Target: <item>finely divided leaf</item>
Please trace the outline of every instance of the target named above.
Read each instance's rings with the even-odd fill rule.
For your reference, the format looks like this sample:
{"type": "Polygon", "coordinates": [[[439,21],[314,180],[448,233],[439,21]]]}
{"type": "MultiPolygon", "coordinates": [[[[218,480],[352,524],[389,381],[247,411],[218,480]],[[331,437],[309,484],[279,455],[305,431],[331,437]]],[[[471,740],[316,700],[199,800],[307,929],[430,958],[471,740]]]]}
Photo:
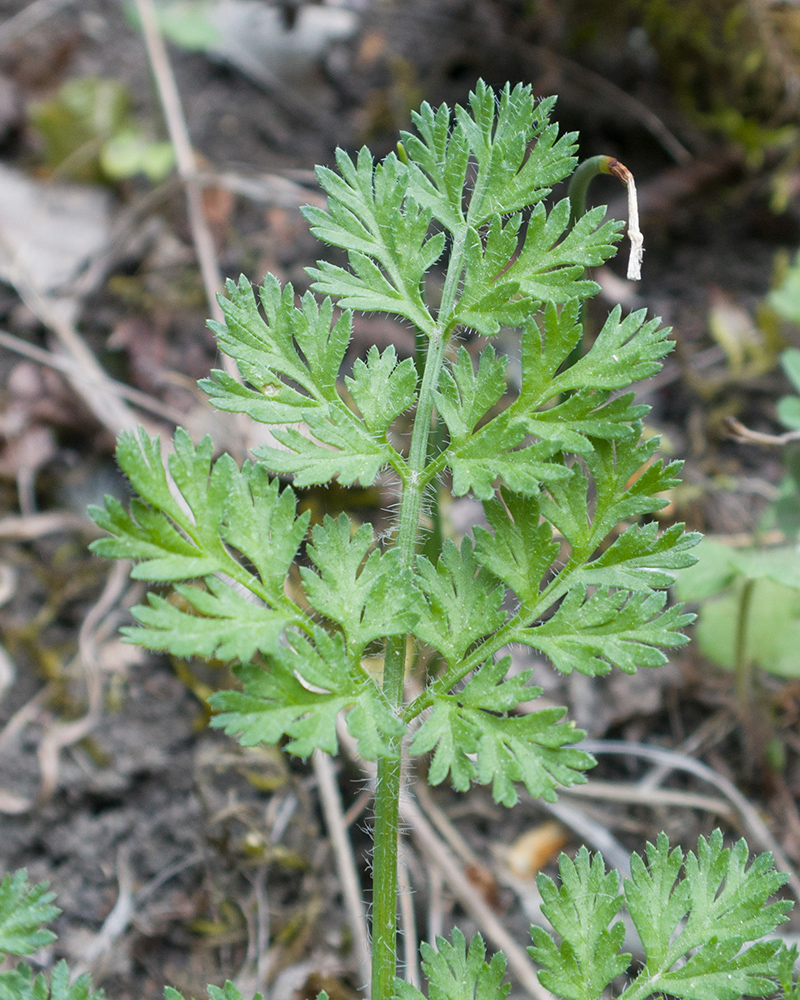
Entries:
{"type": "Polygon", "coordinates": [[[219,572],[230,574],[265,600],[282,601],[284,578],[306,529],[308,513],[295,521],[293,493],[280,493],[277,482],[271,484],[266,470],[246,463],[240,471],[231,457],[225,454],[212,465],[212,441],[206,436],[195,449],[184,429],[178,428],[174,439],[175,453],[169,456],[168,465],[172,487],[163,464],[158,436],[152,439],[143,431],[121,434],[117,450],[119,464],[144,502],[135,499],[128,513],[116,499],[106,497],[105,508],[91,507],[90,513],[99,526],[116,537],[95,541],[90,548],[100,556],[138,560],[132,574],[135,578],[164,582],[193,579],[219,572]],[[237,548],[264,576],[256,576],[235,559],[230,549],[237,548]]]}
{"type": "Polygon", "coordinates": [[[462,288],[455,314],[455,321],[486,336],[491,336],[497,333],[502,325],[516,327],[524,324],[538,304],[526,296],[521,296],[519,281],[505,281],[504,272],[516,252],[522,216],[517,213],[505,221],[498,215],[493,219],[485,236],[475,229],[469,228],[464,242],[466,263],[462,288]]]}
{"type": "Polygon", "coordinates": [[[596,441],[592,452],[585,456],[586,464],[594,480],[597,496],[592,528],[592,539],[596,548],[621,521],[657,512],[670,502],[662,495],[679,484],[678,473],[682,467],[682,462],[666,463],[653,457],[660,444],[660,438],[656,437],[636,443],[641,428],[635,425],[637,433],[632,440],[617,442],[596,441]]]}
{"type": "Polygon", "coordinates": [[[573,562],[587,561],[620,521],[655,512],[664,507],[668,501],[661,495],[679,482],[676,475],[682,465],[678,462],[666,464],[652,458],[659,445],[658,437],[639,442],[641,429],[637,422],[631,439],[618,441],[594,440],[592,450],[584,454],[583,459],[593,480],[596,497],[591,517],[588,502],[589,479],[578,466],[573,466],[571,479],[564,482],[555,481],[547,484],[547,493],[541,496],[542,514],[560,531],[571,546],[573,562]]]}
{"type": "Polygon", "coordinates": [[[494,496],[496,480],[501,479],[510,490],[528,495],[536,494],[544,483],[568,480],[573,472],[558,461],[548,461],[561,451],[559,441],[541,441],[523,446],[526,435],[525,428],[513,420],[513,416],[506,410],[460,444],[452,443],[443,455],[453,474],[452,493],[460,497],[470,490],[481,500],[489,500],[494,496]]]}
{"type": "Polygon", "coordinates": [[[412,629],[420,613],[422,597],[415,586],[410,571],[402,570],[398,562],[398,550],[391,550],[382,554],[377,550],[369,551],[373,544],[372,526],[363,523],[353,535],[350,522],[344,513],[336,520],[328,516],[313,531],[313,545],[308,546],[307,553],[318,569],[318,574],[308,568],[300,568],[303,584],[310,604],[319,613],[340,624],[346,635],[350,649],[358,655],[370,641],[386,636],[403,634],[412,629]]]}
{"type": "MultiPolygon", "coordinates": [[[[502,982],[506,966],[505,958],[502,953],[496,953],[488,964],[485,959],[486,952],[483,940],[479,934],[475,934],[467,950],[464,934],[456,927],[452,933],[452,944],[440,937],[436,939],[436,949],[426,942],[421,943],[422,967],[428,981],[428,1000],[505,1000],[511,986],[502,982]]],[[[393,1000],[424,1000],[424,994],[408,983],[395,978],[393,1000]]]]}
{"type": "Polygon", "coordinates": [[[525,688],[531,672],[524,672],[504,681],[511,661],[509,656],[495,662],[484,664],[462,690],[456,695],[436,695],[431,711],[415,735],[410,747],[412,755],[434,751],[428,774],[430,784],[438,785],[449,776],[456,790],[467,791],[472,781],[492,785],[494,801],[510,807],[519,801],[515,783],[523,783],[532,797],[555,802],[557,785],[570,786],[585,781],[582,771],[594,765],[593,757],[579,750],[563,746],[581,740],[584,734],[569,724],[561,723],[566,709],[552,708],[516,717],[503,714],[541,695],[541,687],[525,688]]]}
{"type": "Polygon", "coordinates": [[[787,919],[790,901],[767,902],[789,877],[774,870],[771,854],[761,854],[748,866],[748,846],[742,839],[729,849],[724,848],[721,831],[715,831],[708,840],[700,837],[697,852],[686,856],[682,878],[680,874],[682,855],[679,849],[671,850],[665,833],[660,835],[656,845],[647,844],[647,862],[633,854],[630,879],[625,886],[626,904],[645,948],[646,964],[622,996],[642,997],[660,993],[688,1000],[737,1000],[742,996],[763,996],[773,991],[776,966],[773,957],[780,947],[780,941],[760,941],[787,919]]]}
{"type": "Polygon", "coordinates": [[[633,405],[634,395],[630,394],[609,400],[609,393],[583,389],[570,395],[554,406],[542,410],[524,411],[521,405],[515,404],[513,408],[515,413],[519,413],[521,423],[529,433],[543,439],[558,440],[565,451],[578,454],[593,450],[593,439],[616,440],[626,440],[634,438],[638,432],[632,425],[648,412],[648,407],[641,405],[633,405]]]}
{"type": "Polygon", "coordinates": [[[176,587],[180,601],[150,594],[147,604],[133,609],[141,627],[123,629],[130,640],[151,649],[171,651],[174,655],[249,660],[256,651],[273,651],[284,628],[305,618],[284,594],[284,583],[290,566],[306,532],[309,512],[295,519],[295,497],[290,489],[282,490],[263,465],[246,462],[241,471],[227,454],[212,464],[211,443],[207,437],[195,448],[180,427],[175,433],[175,453],[168,458],[169,478],[163,464],[158,438],[150,439],[145,432],[120,435],[118,462],[144,500],[134,499],[128,512],[112,497],[106,497],[105,508],[90,509],[97,524],[115,536],[93,542],[92,550],[105,557],[139,559],[132,572],[134,578],[163,582],[203,580],[203,586],[176,587]]]}
{"type": "Polygon", "coordinates": [[[411,406],[415,398],[417,375],[413,360],[409,358],[398,365],[395,348],[391,344],[382,354],[374,344],[368,352],[366,363],[359,359],[354,364],[352,376],[345,377],[346,384],[363,417],[368,430],[377,435],[384,435],[393,419],[411,406]]]}
{"type": "Polygon", "coordinates": [[[604,861],[599,854],[591,858],[586,848],[582,847],[573,861],[563,854],[559,858],[560,888],[546,875],[540,873],[537,882],[542,898],[542,911],[561,939],[560,945],[542,928],[531,927],[534,946],[528,949],[530,956],[544,968],[538,975],[543,985],[567,1000],[597,1000],[611,981],[628,969],[632,955],[619,952],[624,939],[624,925],[620,920],[609,926],[621,907],[623,899],[619,892],[619,876],[617,872],[606,872],[604,861]]]}
{"type": "Polygon", "coordinates": [[[460,551],[452,541],[446,540],[441,556],[435,568],[423,555],[417,558],[417,584],[427,600],[421,607],[420,618],[414,628],[415,635],[437,649],[451,666],[458,663],[472,643],[492,633],[506,621],[506,614],[501,607],[505,590],[491,571],[475,559],[470,538],[463,538],[460,551]]]}
{"type": "Polygon", "coordinates": [[[635,590],[670,587],[675,581],[678,570],[692,565],[698,560],[690,550],[699,543],[701,536],[697,533],[686,533],[684,524],[672,525],[659,535],[658,526],[654,521],[641,526],[633,525],[625,530],[602,554],[579,570],[577,577],[585,585],[606,587],[610,586],[635,590]]]}
{"type": "Polygon", "coordinates": [[[678,847],[670,849],[668,836],[663,832],[658,835],[656,844],[648,843],[646,847],[646,862],[636,853],[631,854],[631,876],[625,883],[625,900],[645,951],[648,963],[653,968],[660,968],[666,959],[672,937],[689,909],[689,884],[684,880],[678,881],[684,858],[682,850],[678,847]]]}
{"type": "Polygon", "coordinates": [[[0,973],[0,1000],[103,1000],[104,994],[102,990],[92,991],[89,973],[84,973],[71,983],[71,974],[66,962],[61,959],[52,970],[49,983],[44,974],[40,973],[34,978],[31,969],[25,965],[19,966],[15,971],[0,973]]]}
{"type": "Polygon", "coordinates": [[[427,236],[432,213],[409,196],[408,168],[392,153],[376,166],[368,149],[363,146],[354,162],[341,148],[335,152],[339,174],[327,168],[317,167],[317,178],[328,196],[328,211],[307,206],[304,212],[314,234],[324,242],[347,250],[352,272],[322,261],[308,272],[315,280],[313,289],[337,297],[341,306],[366,311],[388,311],[404,316],[422,329],[430,329],[431,319],[421,295],[421,284],[426,273],[442,254],[445,242],[443,233],[427,236]]]}
{"type": "Polygon", "coordinates": [[[28,882],[26,869],[22,869],[5,876],[0,884],[0,953],[19,955],[29,955],[54,941],[56,936],[50,931],[42,927],[60,914],[61,910],[52,904],[56,894],[48,891],[48,882],[41,882],[32,887],[28,882]]]}
{"type": "Polygon", "coordinates": [[[227,545],[242,554],[253,566],[270,594],[277,595],[282,593],[287,573],[306,534],[311,512],[305,512],[296,518],[296,497],[292,490],[285,488],[281,490],[279,482],[263,464],[245,463],[240,474],[236,475],[235,464],[230,462],[231,474],[225,485],[227,492],[224,517],[220,527],[220,535],[227,545]]]}
{"type": "Polygon", "coordinates": [[[537,600],[543,579],[559,552],[559,543],[553,540],[551,526],[541,521],[538,497],[517,496],[503,490],[502,501],[494,499],[483,504],[486,518],[494,534],[479,526],[474,529],[477,553],[482,563],[514,591],[522,604],[531,605],[537,600]]]}
{"type": "MultiPolygon", "coordinates": [[[[619,238],[623,227],[621,222],[611,221],[601,224],[606,210],[601,207],[590,210],[570,229],[570,204],[568,199],[562,199],[548,214],[543,204],[536,205],[529,220],[524,245],[515,260],[503,273],[503,281],[517,282],[522,294],[536,300],[557,303],[586,298],[596,294],[599,286],[593,281],[582,277],[586,268],[599,265],[616,253],[614,244],[619,238]]],[[[628,385],[633,380],[629,377],[624,384],[628,385]]]]}
{"type": "Polygon", "coordinates": [[[481,354],[477,372],[473,369],[472,359],[466,349],[462,346],[451,369],[445,368],[441,373],[438,390],[435,395],[437,408],[447,426],[452,444],[457,447],[467,441],[478,423],[501,398],[506,390],[506,377],[507,359],[502,356],[498,358],[490,345],[481,354]]]}
{"type": "Polygon", "coordinates": [[[790,947],[783,944],[773,960],[774,973],[780,985],[783,1000],[800,1000],[800,981],[796,979],[795,970],[798,960],[798,946],[795,944],[790,947]]]}
{"type": "Polygon", "coordinates": [[[634,673],[638,667],[662,666],[668,659],[659,647],[678,647],[690,641],[679,631],[693,620],[693,614],[681,614],[680,605],[663,610],[667,595],[658,591],[633,592],[600,590],[588,597],[584,587],[575,586],[565,597],[555,614],[541,625],[516,631],[511,641],[525,643],[538,649],[550,658],[556,668],[563,673],[570,673],[573,669],[590,676],[607,674],[614,665],[627,673],[634,673]]]}
{"type": "Polygon", "coordinates": [[[222,351],[235,359],[242,376],[249,387],[240,384],[224,373],[213,372],[213,380],[204,380],[201,384],[218,408],[235,412],[245,412],[258,421],[270,424],[292,423],[301,420],[306,411],[338,401],[336,379],[351,336],[351,315],[345,312],[334,324],[331,299],[318,304],[309,292],[303,297],[300,308],[295,307],[294,291],[290,283],[282,291],[276,278],[269,274],[259,292],[265,316],[260,313],[251,284],[242,275],[238,285],[229,280],[226,285],[229,298],[220,297],[226,324],[209,321],[222,351]]]}
{"type": "Polygon", "coordinates": [[[625,388],[635,381],[646,379],[660,370],[662,358],[674,348],[669,336],[670,329],[662,326],[659,318],[646,321],[646,310],[640,310],[621,318],[621,308],[615,306],[588,352],[573,365],[556,377],[551,387],[552,395],[588,387],[594,389],[609,390],[625,388]]]}
{"type": "Polygon", "coordinates": [[[135,606],[131,612],[141,627],[123,627],[121,631],[129,641],[153,650],[166,651],[177,657],[187,658],[197,656],[207,659],[246,661],[252,659],[256,652],[271,653],[275,651],[286,628],[297,623],[299,616],[269,608],[255,598],[248,599],[215,577],[206,577],[205,588],[177,584],[174,589],[183,602],[181,607],[174,597],[167,599],[152,593],[148,594],[148,604],[135,606]]]}
{"type": "Polygon", "coordinates": [[[741,954],[739,941],[734,939],[723,943],[712,941],[697,954],[691,956],[685,965],[658,978],[658,991],[683,1000],[740,1000],[743,996],[762,997],[773,993],[775,984],[771,976],[773,972],[773,957],[780,946],[780,941],[758,942],[741,954]]]}
{"type": "Polygon", "coordinates": [[[541,328],[535,320],[530,320],[525,326],[522,333],[521,352],[522,379],[517,407],[521,412],[532,412],[559,394],[551,389],[557,371],[581,341],[583,331],[580,319],[580,301],[576,299],[565,303],[559,309],[553,301],[546,304],[541,328]]]}
{"type": "Polygon", "coordinates": [[[475,231],[498,215],[509,215],[539,202],[549,194],[552,185],[567,177],[575,164],[576,134],[569,133],[559,137],[557,126],[548,123],[555,99],[534,100],[530,86],[505,87],[498,99],[491,89],[480,80],[470,98],[470,108],[455,107],[456,124],[451,129],[451,113],[445,104],[434,110],[427,104],[411,116],[419,134],[402,132],[403,151],[413,169],[409,173],[409,184],[416,200],[430,209],[434,217],[452,233],[463,233],[466,221],[475,231]],[[468,185],[466,172],[471,154],[476,164],[478,174],[468,185]],[[468,202],[465,216],[465,192],[468,202]]]}
{"type": "Polygon", "coordinates": [[[366,759],[373,759],[389,751],[388,740],[404,732],[404,726],[391,711],[377,685],[348,654],[342,637],[325,633],[321,628],[314,627],[312,640],[294,633],[287,634],[288,643],[267,658],[267,668],[248,663],[236,668],[235,673],[242,683],[244,692],[225,691],[211,695],[210,702],[213,708],[222,713],[211,720],[212,728],[224,728],[229,735],[237,735],[241,745],[276,744],[288,737],[284,750],[305,758],[316,748],[333,755],[339,750],[335,723],[340,712],[347,712],[347,728],[358,742],[359,753],[366,759]]]}
{"type": "MultiPolygon", "coordinates": [[[[213,985],[207,986],[207,993],[210,1000],[243,1000],[242,994],[237,986],[229,980],[226,980],[223,989],[213,985]]],[[[180,992],[172,987],[166,986],[164,989],[164,1000],[185,1000],[180,992]]],[[[253,996],[253,1000],[263,1000],[262,993],[257,993],[253,996]]]]}
{"type": "Polygon", "coordinates": [[[330,409],[327,414],[308,413],[306,421],[313,438],[293,428],[276,429],[272,434],[284,449],[263,445],[253,449],[254,454],[265,462],[271,471],[281,474],[294,474],[294,486],[301,487],[326,483],[335,478],[343,485],[351,485],[357,481],[363,486],[371,486],[382,468],[398,458],[397,452],[385,439],[385,433],[378,434],[371,432],[355,414],[343,407],[330,409]]]}
{"type": "Polygon", "coordinates": [[[568,176],[576,163],[576,133],[568,133],[559,138],[557,125],[549,125],[549,116],[556,98],[548,98],[537,102],[532,96],[532,87],[519,84],[512,89],[506,84],[498,100],[493,90],[479,80],[474,91],[469,96],[470,109],[456,106],[456,118],[477,163],[477,173],[467,216],[469,224],[477,228],[497,215],[509,214],[539,202],[549,194],[552,185],[568,176]]]}
{"type": "Polygon", "coordinates": [[[409,173],[410,188],[416,201],[430,210],[433,216],[452,233],[464,226],[463,205],[464,189],[469,158],[469,149],[462,127],[451,128],[451,111],[444,103],[436,111],[425,101],[418,112],[412,112],[412,119],[420,135],[407,132],[401,132],[403,150],[408,160],[418,168],[409,173]]]}

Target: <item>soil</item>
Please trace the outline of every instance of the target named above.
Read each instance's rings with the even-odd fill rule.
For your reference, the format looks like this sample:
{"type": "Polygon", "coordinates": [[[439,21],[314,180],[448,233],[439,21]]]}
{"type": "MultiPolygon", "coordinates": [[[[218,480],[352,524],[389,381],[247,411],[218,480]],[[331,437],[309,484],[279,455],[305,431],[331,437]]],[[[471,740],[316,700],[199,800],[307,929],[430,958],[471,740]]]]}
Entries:
{"type": "MultiPolygon", "coordinates": [[[[326,988],[333,999],[355,996],[361,984],[311,766],[271,750],[245,750],[207,727],[206,693],[227,682],[226,671],[144,655],[115,636],[143,589],[109,576],[110,568],[87,554],[86,504],[126,490],[113,462],[113,436],[62,375],[5,350],[0,353],[0,577],[3,659],[0,679],[0,872],[25,867],[59,894],[58,942],[35,957],[44,968],[64,956],[116,1000],[159,997],[166,982],[193,997],[231,977],[245,990],[264,987],[271,1000],[303,1000],[326,988]],[[48,512],[61,518],[55,531],[31,528],[48,512]],[[80,630],[94,611],[93,632],[80,630]]],[[[636,289],[623,283],[624,260],[596,276],[604,288],[588,319],[597,326],[622,289],[628,306],[645,307],[674,327],[678,347],[662,375],[640,390],[669,454],[687,458],[684,487],[673,495],[667,517],[716,534],[749,537],[762,521],[783,474],[781,452],[732,442],[724,426],[729,415],[758,430],[775,432],[774,403],[789,387],[775,363],[779,347],[798,342],[800,330],[767,323],[770,363],[737,373],[711,335],[710,316],[755,320],[777,269],[800,244],[800,173],[779,148],[748,158],[734,141],[698,127],[634,21],[616,23],[604,49],[589,8],[583,21],[571,6],[488,0],[347,0],[329,7],[352,18],[352,33],[274,79],[258,79],[230,61],[173,46],[168,51],[193,143],[207,169],[263,183],[261,200],[217,186],[205,200],[222,273],[260,279],[268,270],[306,290],[306,268],[321,252],[295,205],[317,196],[312,167],[333,162],[335,146],[387,153],[419,101],[462,103],[479,75],[495,86],[518,79],[533,82],[537,93],[559,92],[560,127],[581,131],[581,154],[609,153],[622,159],[638,177],[647,245],[644,279],[636,289]],[[653,113],[692,154],[680,164],[653,133],[653,113]],[[790,195],[775,208],[776,177],[790,195]]],[[[193,383],[218,363],[179,183],[151,184],[140,177],[105,186],[115,243],[98,254],[100,279],[80,286],[75,321],[86,344],[112,376],[184,413],[190,429],[226,433],[224,419],[205,410],[193,383]]],[[[742,739],[732,680],[689,645],[659,671],[595,680],[556,677],[546,664],[530,661],[548,699],[565,702],[589,735],[684,747],[738,784],[762,815],[792,863],[800,864],[799,682],[766,676],[758,680],[785,763],[780,770],[754,764],[742,739]]],[[[50,98],[65,81],[88,77],[116,78],[131,94],[135,119],[160,137],[165,132],[141,35],[115,0],[64,3],[15,37],[0,36],[0,155],[6,165],[46,184],[62,181],[44,164],[42,141],[23,113],[30,103],[50,98]]],[[[504,852],[523,832],[550,819],[541,804],[527,800],[509,814],[479,788],[465,798],[439,788],[432,795],[491,873],[488,894],[519,941],[527,940],[529,889],[505,875],[504,852]]],[[[578,800],[582,811],[634,850],[662,829],[686,844],[720,824],[731,837],[741,832],[734,821],[704,811],[578,800]]],[[[0,326],[34,346],[53,348],[57,343],[34,300],[6,277],[0,291],[0,326]]],[[[474,929],[412,844],[407,864],[422,936],[433,900],[450,922],[474,929]]],[[[343,757],[337,772],[363,877],[368,878],[369,803],[359,767],[343,757]]],[[[378,518],[389,501],[379,490],[309,492],[311,508],[378,518]]],[[[382,317],[357,321],[354,355],[374,341],[410,353],[410,334],[382,317]]],[[[647,769],[629,758],[602,757],[594,777],[633,784],[647,769]]],[[[476,507],[460,500],[452,508],[453,523],[470,526],[476,507]]],[[[596,196],[624,214],[620,193],[610,180],[596,196]]],[[[9,20],[29,4],[2,0],[0,15],[9,20]]],[[[694,779],[678,775],[673,787],[709,791],[694,779]]],[[[294,0],[281,8],[287,32],[298,12],[294,0]]],[[[575,848],[582,838],[568,830],[564,846],[575,848]]]]}

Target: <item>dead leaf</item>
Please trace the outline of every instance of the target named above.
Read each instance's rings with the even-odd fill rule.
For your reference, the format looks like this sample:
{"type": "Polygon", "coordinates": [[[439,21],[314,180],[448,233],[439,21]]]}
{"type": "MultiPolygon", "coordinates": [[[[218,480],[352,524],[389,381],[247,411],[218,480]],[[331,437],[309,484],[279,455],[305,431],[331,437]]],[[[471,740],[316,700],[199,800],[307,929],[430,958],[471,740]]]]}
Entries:
{"type": "Polygon", "coordinates": [[[569,834],[559,823],[551,821],[535,827],[523,834],[508,848],[505,858],[507,866],[513,875],[520,878],[532,878],[545,866],[552,861],[569,841],[569,834]]]}

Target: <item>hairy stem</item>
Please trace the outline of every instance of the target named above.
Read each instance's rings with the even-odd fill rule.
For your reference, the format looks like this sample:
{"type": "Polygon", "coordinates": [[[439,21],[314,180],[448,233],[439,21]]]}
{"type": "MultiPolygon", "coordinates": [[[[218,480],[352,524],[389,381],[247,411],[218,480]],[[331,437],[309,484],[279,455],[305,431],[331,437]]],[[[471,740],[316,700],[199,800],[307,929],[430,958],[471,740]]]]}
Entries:
{"type": "MultiPolygon", "coordinates": [[[[398,738],[393,745],[396,754],[379,758],[377,766],[375,805],[373,870],[372,969],[371,992],[372,1000],[389,1000],[393,992],[393,982],[396,972],[397,896],[398,836],[399,799],[402,763],[401,758],[401,743],[398,738]]],[[[387,643],[387,665],[389,657],[389,649],[387,643]]]]}
{"type": "MultiPolygon", "coordinates": [[[[402,742],[398,739],[393,742],[391,754],[379,760],[376,780],[373,870],[373,925],[372,1000],[390,1000],[396,968],[398,830],[399,799],[402,765],[402,742]]],[[[446,279],[440,321],[431,331],[425,354],[425,363],[419,392],[406,473],[403,478],[403,489],[395,542],[403,568],[413,567],[419,531],[419,521],[424,491],[427,485],[424,473],[427,464],[432,414],[449,330],[446,324],[453,307],[462,269],[463,243],[455,241],[446,279]]],[[[399,713],[402,709],[406,642],[405,635],[388,638],[385,649],[383,691],[388,701],[399,713]]]]}
{"type": "MultiPolygon", "coordinates": [[[[396,968],[396,907],[397,901],[398,817],[401,769],[401,742],[398,738],[392,745],[393,754],[379,759],[377,774],[374,837],[373,903],[373,955],[372,1000],[390,1000],[396,968]]],[[[414,561],[424,484],[422,474],[426,461],[434,396],[443,357],[445,337],[438,326],[430,340],[412,435],[408,472],[404,482],[396,542],[402,567],[411,567],[414,561]]],[[[402,708],[406,636],[388,638],[385,651],[383,691],[391,705],[398,711],[402,708]]]]}

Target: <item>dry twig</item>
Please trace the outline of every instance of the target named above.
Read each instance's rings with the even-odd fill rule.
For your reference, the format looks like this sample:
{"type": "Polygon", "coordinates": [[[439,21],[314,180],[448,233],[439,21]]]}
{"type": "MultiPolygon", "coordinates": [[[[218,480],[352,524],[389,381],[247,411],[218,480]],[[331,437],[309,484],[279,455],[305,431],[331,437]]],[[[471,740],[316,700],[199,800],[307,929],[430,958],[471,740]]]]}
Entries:
{"type": "Polygon", "coordinates": [[[319,750],[314,750],[312,761],[320,793],[320,798],[328,831],[337,861],[337,871],[341,881],[343,896],[349,916],[359,970],[365,977],[364,981],[369,983],[371,962],[366,913],[352,849],[344,820],[341,799],[332,764],[329,757],[319,750]]]}
{"type": "Polygon", "coordinates": [[[725,423],[732,439],[741,443],[773,447],[782,447],[789,443],[800,440],[800,430],[792,430],[779,435],[773,435],[752,430],[748,428],[735,418],[730,416],[726,418],[725,423]]]}
{"type": "Polygon", "coordinates": [[[796,899],[800,902],[800,879],[776,839],[745,796],[728,779],[700,761],[677,752],[630,741],[616,740],[589,740],[581,742],[581,749],[594,754],[612,753],[634,756],[689,773],[715,786],[729,801],[738,815],[741,824],[752,841],[756,842],[761,850],[771,851],[777,866],[789,875],[789,884],[796,899]]]}
{"type": "Polygon", "coordinates": [[[156,12],[152,0],[136,0],[136,6],[142,26],[143,36],[165,118],[168,133],[175,153],[178,171],[185,188],[189,223],[210,311],[213,318],[221,323],[225,319],[216,298],[223,288],[222,276],[219,267],[212,234],[203,207],[201,187],[197,180],[197,166],[189,135],[181,100],[164,42],[159,29],[156,12]]]}
{"type": "MultiPolygon", "coordinates": [[[[39,746],[37,755],[41,776],[39,792],[34,798],[24,798],[0,788],[0,813],[20,815],[50,798],[57,786],[61,751],[85,738],[97,724],[102,706],[102,680],[97,646],[98,638],[128,583],[129,565],[123,561],[114,565],[108,576],[103,592],[84,620],[79,633],[79,653],[77,660],[83,670],[87,692],[87,711],[81,718],[68,722],[58,722],[45,733],[39,746]]],[[[21,729],[24,724],[33,719],[43,700],[45,688],[10,720],[0,740],[0,744],[7,744],[21,729]]]]}

